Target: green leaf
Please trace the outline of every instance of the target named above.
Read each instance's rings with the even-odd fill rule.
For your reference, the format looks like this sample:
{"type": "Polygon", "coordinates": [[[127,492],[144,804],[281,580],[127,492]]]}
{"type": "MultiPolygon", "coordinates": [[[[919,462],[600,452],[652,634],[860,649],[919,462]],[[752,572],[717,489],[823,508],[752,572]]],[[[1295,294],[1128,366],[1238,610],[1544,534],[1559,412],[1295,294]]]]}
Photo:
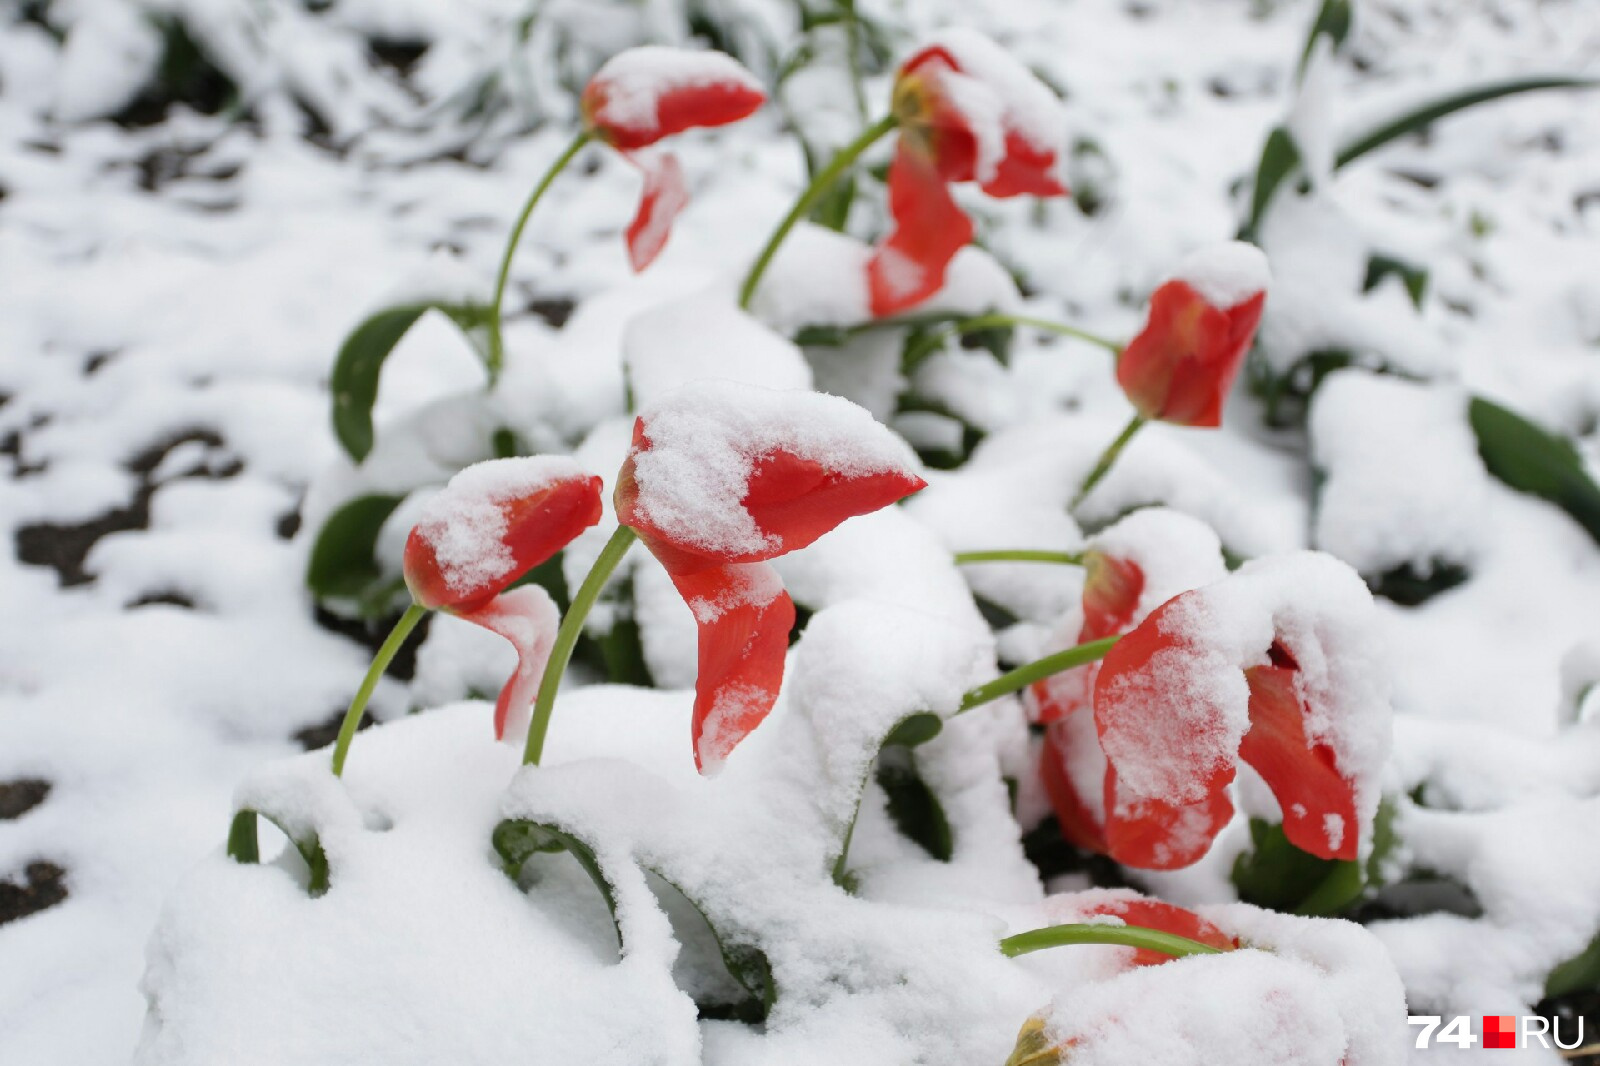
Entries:
{"type": "Polygon", "coordinates": [[[1264,143],[1253,187],[1252,200],[1247,221],[1239,234],[1239,239],[1254,241],[1260,224],[1281,182],[1301,165],[1301,154],[1288,130],[1281,126],[1273,129],[1264,143]]]}
{"type": "Polygon", "coordinates": [[[1374,595],[1381,596],[1401,606],[1417,606],[1444,592],[1463,584],[1470,576],[1468,569],[1460,563],[1433,557],[1425,571],[1420,571],[1409,562],[1378,575],[1363,575],[1374,595]]]}
{"type": "Polygon", "coordinates": [[[1369,256],[1362,292],[1369,292],[1378,286],[1387,276],[1394,275],[1400,279],[1415,308],[1421,309],[1429,281],[1429,271],[1425,268],[1385,254],[1375,253],[1369,256]]]}
{"type": "Polygon", "coordinates": [[[374,439],[371,412],[376,399],[383,364],[402,338],[422,315],[431,309],[440,310],[465,332],[485,322],[489,310],[481,306],[426,301],[386,308],[366,318],[347,336],[336,358],[330,381],[332,400],[332,422],[337,437],[349,456],[359,464],[371,452],[374,439]]]}
{"type": "Polygon", "coordinates": [[[1297,76],[1303,76],[1318,37],[1325,34],[1332,38],[1334,50],[1341,48],[1348,37],[1351,27],[1353,14],[1349,0],[1325,0],[1309,30],[1300,61],[1297,76]]]}
{"type": "Polygon", "coordinates": [[[1476,437],[1479,453],[1490,473],[1511,488],[1540,497],[1562,508],[1600,544],[1600,489],[1589,476],[1572,444],[1508,409],[1478,396],[1469,404],[1469,421],[1476,437]]]}
{"type": "Polygon", "coordinates": [[[918,772],[912,748],[886,744],[880,753],[876,777],[887,797],[887,809],[891,819],[902,834],[920,846],[932,857],[946,863],[953,857],[953,834],[938,797],[918,772]]]}
{"type": "Polygon", "coordinates": [[[1335,169],[1340,168],[1399,138],[1422,129],[1437,120],[1479,104],[1526,92],[1562,88],[1589,88],[1600,86],[1600,79],[1561,75],[1539,75],[1497,81],[1449,94],[1407,111],[1361,136],[1341,150],[1335,160],[1335,169]]]}
{"type": "Polygon", "coordinates": [[[1321,915],[1335,913],[1356,900],[1366,883],[1358,862],[1324,859],[1306,852],[1288,841],[1279,824],[1252,817],[1250,824],[1252,847],[1237,858],[1232,871],[1232,879],[1241,899],[1254,905],[1284,912],[1321,915]]]}
{"type": "Polygon", "coordinates": [[[274,817],[246,808],[237,812],[230,826],[227,844],[227,854],[236,861],[246,865],[259,863],[258,818],[265,818],[280,830],[300,855],[308,870],[307,894],[316,897],[325,894],[329,887],[329,867],[326,854],[319,840],[314,834],[301,839],[294,836],[274,817]]]}
{"type": "MultiPolygon", "coordinates": [[[[938,857],[935,850],[941,847],[939,826],[942,822],[947,860],[949,828],[937,799],[915,772],[914,762],[910,773],[917,778],[913,784],[891,771],[890,785],[884,785],[886,793],[891,786],[899,789],[902,796],[897,815],[895,798],[891,793],[890,812],[897,825],[904,816],[907,835],[922,844],[938,857]],[[916,795],[918,784],[925,795],[916,795]]],[[[884,784],[881,768],[885,754],[896,765],[905,765],[913,747],[928,742],[942,730],[942,719],[930,712],[914,712],[893,723],[879,745],[879,783],[884,784]]],[[[832,867],[832,875],[835,883],[849,892],[854,892],[855,880],[847,865],[850,846],[869,775],[864,774],[856,793],[854,807],[832,867]]]]}
{"type": "Polygon", "coordinates": [[[1547,998],[1579,992],[1593,991],[1600,987],[1600,935],[1596,935],[1580,954],[1555,967],[1546,978],[1544,994],[1547,998]]]}
{"type": "Polygon", "coordinates": [[[626,948],[622,928],[617,918],[617,903],[613,887],[604,874],[592,848],[579,838],[553,826],[533,822],[526,819],[507,819],[497,824],[491,838],[494,849],[502,859],[503,869],[515,881],[527,860],[535,854],[566,851],[573,855],[600,891],[612,919],[620,950],[626,948]]]}
{"type": "Polygon", "coordinates": [[[734,981],[747,994],[743,1002],[733,1004],[696,1002],[701,1018],[724,1018],[755,1025],[764,1022],[776,1001],[776,986],[768,956],[758,947],[726,937],[703,907],[676,882],[652,867],[648,871],[678,894],[704,922],[712,937],[725,967],[734,981]]]}
{"type": "Polygon", "coordinates": [[[389,495],[368,495],[349,501],[331,514],[318,533],[310,554],[306,575],[307,586],[318,599],[334,599],[357,602],[365,613],[381,614],[385,605],[373,602],[372,593],[391,581],[375,557],[375,546],[380,530],[404,497],[389,495]]]}

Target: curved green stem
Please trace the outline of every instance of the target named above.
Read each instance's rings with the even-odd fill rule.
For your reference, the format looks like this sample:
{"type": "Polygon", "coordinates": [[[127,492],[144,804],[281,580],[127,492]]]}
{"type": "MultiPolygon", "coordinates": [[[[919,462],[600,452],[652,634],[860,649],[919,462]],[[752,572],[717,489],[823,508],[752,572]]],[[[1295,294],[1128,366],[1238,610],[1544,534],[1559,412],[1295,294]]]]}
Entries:
{"type": "Polygon", "coordinates": [[[953,559],[957,565],[987,562],[1042,562],[1082,566],[1084,561],[1083,553],[1043,550],[1009,549],[965,552],[954,554],[953,559]]]}
{"type": "Polygon", "coordinates": [[[426,614],[428,609],[414,602],[404,612],[376,654],[361,685],[348,708],[337,737],[332,757],[332,771],[335,776],[341,776],[347,753],[367,704],[383,672],[398,652],[407,637],[426,614]]]}
{"type": "Polygon", "coordinates": [[[487,361],[491,383],[497,378],[503,365],[504,355],[502,328],[502,304],[515,251],[532,212],[550,185],[594,135],[591,130],[582,130],[547,170],[526,201],[510,233],[500,264],[487,324],[489,347],[487,361]]]}
{"type": "Polygon", "coordinates": [[[1193,955],[1222,953],[1220,949],[1178,935],[1137,926],[1100,924],[1062,924],[1029,931],[1000,940],[1000,949],[1008,958],[1052,947],[1079,944],[1105,944],[1152,950],[1177,958],[1193,955]]]}
{"type": "Polygon", "coordinates": [[[530,723],[523,761],[523,765],[537,765],[540,761],[556,696],[561,680],[583,628],[584,621],[596,602],[605,584],[638,536],[631,527],[620,525],[604,547],[592,568],[573,598],[558,630],[538,691],[530,723]]]}
{"type": "Polygon", "coordinates": [[[976,316],[955,321],[950,327],[952,335],[962,335],[987,329],[1022,326],[1078,339],[1105,349],[1115,356],[1120,356],[1124,346],[1113,340],[1067,324],[1028,316],[1020,316],[996,312],[976,316]]]}
{"type": "Polygon", "coordinates": [[[771,235],[752,266],[740,289],[739,303],[740,309],[747,309],[761,278],[780,245],[793,227],[811,208],[820,197],[855,161],[865,150],[896,127],[895,116],[889,115],[865,130],[853,141],[840,150],[824,169],[815,176],[771,235]]]}
{"type": "MultiPolygon", "coordinates": [[[[1078,339],[1105,349],[1115,356],[1120,356],[1124,346],[1113,340],[1077,327],[1047,319],[996,312],[949,320],[944,336],[952,337],[994,328],[1022,326],[1078,339]]],[[[847,333],[854,334],[881,329],[933,325],[950,318],[944,314],[892,317],[861,323],[848,329],[847,333]]]]}
{"type": "Polygon", "coordinates": [[[1135,415],[1119,435],[1108,445],[1071,501],[1067,510],[1075,511],[1094,488],[1110,470],[1126,446],[1147,421],[1142,415],[1135,415]]]}
{"type": "Polygon", "coordinates": [[[957,713],[964,712],[1020,690],[1045,677],[1101,659],[1110,651],[1120,637],[1114,636],[1084,643],[1024,665],[1006,673],[987,683],[968,690],[957,713]]]}

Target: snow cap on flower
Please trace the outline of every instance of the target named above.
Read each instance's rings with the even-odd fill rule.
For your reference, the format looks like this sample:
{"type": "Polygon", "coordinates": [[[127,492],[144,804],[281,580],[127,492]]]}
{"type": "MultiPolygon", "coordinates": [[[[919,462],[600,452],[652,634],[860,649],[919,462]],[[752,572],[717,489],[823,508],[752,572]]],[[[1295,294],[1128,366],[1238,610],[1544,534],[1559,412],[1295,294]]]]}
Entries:
{"type": "Polygon", "coordinates": [[[1223,404],[1238,373],[1262,315],[1270,276],[1265,256],[1253,245],[1236,241],[1201,249],[1183,262],[1176,273],[1152,294],[1145,328],[1127,345],[1117,363],[1117,380],[1142,417],[1190,426],[1219,427],[1223,404]]]}
{"type": "Polygon", "coordinates": [[[901,66],[893,90],[892,108],[900,134],[888,181],[894,231],[869,262],[868,277],[873,315],[894,314],[924,301],[941,287],[948,262],[972,238],[972,223],[951,198],[947,183],[976,181],[988,196],[1058,196],[1068,192],[1060,172],[1065,160],[1064,123],[1059,101],[1041,82],[991,40],[972,30],[948,29],[936,35],[901,66]]]}
{"type": "Polygon", "coordinates": [[[1391,714],[1370,594],[1356,573],[1328,555],[1303,552],[1253,561],[1220,582],[1174,597],[1119,642],[1102,663],[1094,694],[1094,718],[1108,766],[1104,794],[1108,853],[1126,865],[1167,870],[1197,862],[1234,811],[1226,791],[1242,759],[1256,770],[1280,802],[1285,836],[1300,849],[1327,859],[1354,860],[1367,840],[1379,800],[1379,779],[1391,739],[1391,714]]]}
{"type": "Polygon", "coordinates": [[[601,518],[601,481],[566,457],[540,456],[486,461],[461,470],[426,504],[404,547],[403,568],[406,583],[419,605],[465,612],[483,605],[528,570],[550,558],[585,529],[601,518]]]}
{"type": "Polygon", "coordinates": [[[608,60],[593,76],[582,93],[580,105],[586,124],[608,143],[622,150],[639,149],[691,128],[720,126],[746,118],[763,104],[766,96],[759,81],[741,63],[721,52],[649,45],[627,49],[608,60]]]}
{"type": "Polygon", "coordinates": [[[696,764],[703,770],[713,769],[770,711],[781,683],[788,633],[794,621],[794,606],[767,561],[811,543],[849,518],[877,510],[925,486],[910,448],[861,408],[840,398],[803,390],[775,390],[729,382],[696,382],[675,391],[641,413],[614,495],[619,522],[634,528],[668,572],[694,613],[699,629],[699,667],[692,727],[696,764]]]}
{"type": "Polygon", "coordinates": [[[673,221],[689,200],[682,168],[672,154],[640,152],[664,138],[691,128],[722,126],[750,116],[766,99],[759,81],[736,60],[720,52],[643,45],[620,53],[606,62],[591,79],[581,96],[580,107],[586,127],[641,169],[645,180],[639,207],[625,234],[631,267],[637,272],[644,270],[664,248],[673,221]]]}
{"type": "Polygon", "coordinates": [[[405,579],[418,605],[447,611],[505,637],[517,650],[518,666],[499,694],[495,715],[496,736],[514,736],[527,725],[527,711],[543,674],[559,621],[556,607],[541,587],[508,588],[519,577],[552,556],[601,517],[601,481],[565,457],[539,456],[488,461],[463,469],[426,506],[406,542],[403,565],[405,579]]]}

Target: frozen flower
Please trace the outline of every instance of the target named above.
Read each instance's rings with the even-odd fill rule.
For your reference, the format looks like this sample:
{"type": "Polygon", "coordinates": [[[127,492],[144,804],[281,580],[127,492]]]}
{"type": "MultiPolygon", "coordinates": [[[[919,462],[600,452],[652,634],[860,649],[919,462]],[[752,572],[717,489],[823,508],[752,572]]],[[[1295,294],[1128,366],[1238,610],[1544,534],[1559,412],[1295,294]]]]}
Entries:
{"type": "Polygon", "coordinates": [[[909,448],[861,408],[838,397],[804,391],[779,391],[728,382],[700,382],[676,391],[641,414],[635,422],[633,444],[618,479],[615,498],[618,521],[633,528],[664,567],[693,612],[699,629],[699,665],[692,729],[696,765],[706,771],[717,765],[769,713],[778,693],[795,607],[767,561],[812,543],[850,517],[878,510],[925,486],[909,448]]]}
{"type": "Polygon", "coordinates": [[[517,579],[552,556],[601,517],[601,481],[566,458],[542,456],[485,461],[460,471],[428,504],[408,537],[403,556],[404,577],[415,601],[423,607],[445,610],[505,637],[517,650],[519,665],[500,693],[494,718],[498,737],[520,726],[539,682],[558,623],[557,611],[544,590],[534,585],[506,591],[517,579]]]}
{"type": "Polygon", "coordinates": [[[762,105],[766,97],[757,79],[737,61],[722,53],[643,45],[620,53],[601,66],[582,92],[580,105],[586,128],[641,169],[645,182],[639,208],[626,233],[631,265],[636,272],[647,268],[664,246],[674,218],[689,200],[682,171],[675,157],[668,153],[640,154],[663,138],[691,128],[722,126],[746,118],[762,105]]]}
{"type": "Polygon", "coordinates": [[[1219,427],[1224,400],[1238,373],[1262,315],[1269,278],[1265,256],[1251,244],[1232,242],[1200,251],[1185,261],[1174,276],[1152,294],[1145,328],[1126,346],[1117,363],[1117,380],[1142,418],[1200,427],[1219,427]]]}
{"type": "Polygon", "coordinates": [[[1354,860],[1378,804],[1378,777],[1390,741],[1390,712],[1373,642],[1370,594],[1350,568],[1316,552],[1256,561],[1219,582],[1173,597],[1117,643],[1102,663],[1093,698],[1096,727],[1108,765],[1104,796],[1107,853],[1126,865],[1167,870],[1198,861],[1234,811],[1227,792],[1242,760],[1255,769],[1279,801],[1285,835],[1296,847],[1325,859],[1354,860]]]}
{"type": "Polygon", "coordinates": [[[1050,90],[989,39],[971,30],[946,30],[902,64],[893,88],[892,111],[901,136],[888,175],[890,209],[895,229],[869,260],[868,277],[873,315],[892,315],[924,301],[942,286],[947,264],[973,236],[973,224],[951,197],[948,183],[974,181],[991,197],[1066,195],[1067,189],[1059,173],[1064,156],[1060,105],[1050,90]]]}

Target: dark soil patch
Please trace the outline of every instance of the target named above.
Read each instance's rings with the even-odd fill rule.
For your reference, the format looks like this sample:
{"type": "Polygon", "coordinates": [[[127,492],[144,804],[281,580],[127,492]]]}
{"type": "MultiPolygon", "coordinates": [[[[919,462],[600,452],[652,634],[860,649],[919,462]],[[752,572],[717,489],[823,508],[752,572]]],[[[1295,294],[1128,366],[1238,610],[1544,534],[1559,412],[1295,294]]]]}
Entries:
{"type": "MultiPolygon", "coordinates": [[[[322,628],[354,640],[375,654],[382,645],[399,617],[398,613],[382,619],[360,619],[341,617],[319,606],[315,609],[314,620],[322,628]]],[[[430,629],[432,617],[429,613],[411,632],[385,671],[387,675],[402,681],[411,681],[415,676],[417,652],[430,629]]]]}
{"type": "MultiPolygon", "coordinates": [[[[147,529],[150,521],[149,502],[161,483],[154,480],[154,472],[170,452],[182,444],[197,442],[215,451],[224,448],[224,439],[212,429],[196,428],[177,434],[141,451],[125,462],[124,467],[139,478],[139,484],[129,504],[80,523],[39,522],[19,527],[15,534],[17,558],[25,564],[55,568],[63,588],[91,583],[95,578],[83,568],[88,554],[98,540],[111,533],[147,529]]],[[[242,470],[242,463],[233,458],[219,461],[209,455],[197,466],[166,480],[191,477],[223,479],[235,476],[242,470]]]]}
{"type": "MultiPolygon", "coordinates": [[[[293,737],[306,752],[329,746],[336,740],[346,712],[344,709],[339,709],[323,722],[313,726],[309,726],[294,733],[293,737]]],[[[369,713],[363,712],[357,727],[358,731],[364,730],[375,724],[375,720],[369,713]]]]}
{"type": "Polygon", "coordinates": [[[65,883],[66,871],[56,864],[44,861],[29,863],[23,874],[24,881],[0,880],[0,925],[26,917],[60,903],[67,898],[68,892],[65,883]]]}
{"type": "Polygon", "coordinates": [[[145,593],[125,606],[129,610],[151,606],[164,605],[187,609],[195,609],[197,605],[192,598],[181,592],[170,590],[164,590],[145,593]]]}
{"type": "Polygon", "coordinates": [[[0,782],[0,820],[15,820],[44,801],[52,787],[49,781],[37,778],[21,778],[13,780],[0,782]]]}

